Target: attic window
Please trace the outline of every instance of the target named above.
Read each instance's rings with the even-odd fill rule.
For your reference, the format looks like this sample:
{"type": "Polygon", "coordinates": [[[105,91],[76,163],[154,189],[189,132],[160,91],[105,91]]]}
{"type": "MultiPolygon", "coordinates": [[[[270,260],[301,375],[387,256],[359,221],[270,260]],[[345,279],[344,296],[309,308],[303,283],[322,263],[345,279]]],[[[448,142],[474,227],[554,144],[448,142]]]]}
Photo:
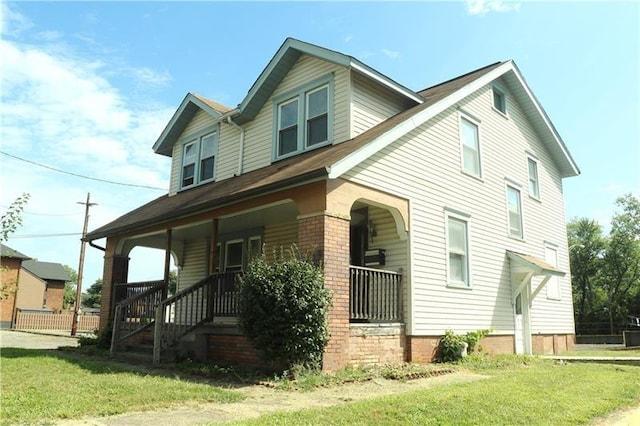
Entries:
{"type": "Polygon", "coordinates": [[[274,160],[290,157],[304,151],[329,144],[332,131],[331,113],[332,109],[332,78],[328,77],[313,82],[293,91],[282,95],[274,99],[274,160]]]}
{"type": "Polygon", "coordinates": [[[499,89],[495,87],[493,87],[493,104],[494,108],[503,114],[506,114],[506,98],[504,92],[499,89]]]}

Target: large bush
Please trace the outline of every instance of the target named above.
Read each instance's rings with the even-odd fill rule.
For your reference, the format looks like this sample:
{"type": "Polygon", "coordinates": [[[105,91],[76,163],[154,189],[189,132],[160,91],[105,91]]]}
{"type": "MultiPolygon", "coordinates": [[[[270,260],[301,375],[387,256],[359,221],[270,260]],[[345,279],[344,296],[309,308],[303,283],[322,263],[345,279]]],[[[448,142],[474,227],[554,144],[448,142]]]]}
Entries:
{"type": "Polygon", "coordinates": [[[263,254],[252,261],[240,281],[239,290],[240,325],[244,333],[253,340],[261,356],[266,360],[284,363],[287,368],[298,366],[309,368],[317,368],[321,366],[322,355],[328,340],[327,318],[330,301],[329,296],[323,285],[324,281],[321,267],[299,253],[294,246],[287,250],[274,251],[273,261],[269,263],[263,254]]]}

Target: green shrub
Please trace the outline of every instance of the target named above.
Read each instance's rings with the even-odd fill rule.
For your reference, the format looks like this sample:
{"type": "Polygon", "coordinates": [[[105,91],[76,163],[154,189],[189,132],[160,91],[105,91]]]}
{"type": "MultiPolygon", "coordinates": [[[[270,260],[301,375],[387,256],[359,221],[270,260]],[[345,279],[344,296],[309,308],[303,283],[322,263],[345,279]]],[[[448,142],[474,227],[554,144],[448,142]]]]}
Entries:
{"type": "Polygon", "coordinates": [[[330,300],[328,293],[324,287],[323,273],[321,267],[299,253],[297,247],[293,246],[287,250],[274,251],[274,261],[268,263],[264,255],[259,256],[250,263],[244,276],[240,279],[238,295],[240,325],[244,333],[253,340],[263,360],[283,363],[289,370],[296,366],[313,369],[321,367],[322,354],[328,341],[327,319],[330,300]]]}
{"type": "Polygon", "coordinates": [[[465,345],[469,353],[474,352],[479,341],[490,333],[493,329],[488,329],[472,331],[462,335],[457,335],[450,329],[445,331],[445,335],[440,339],[435,355],[435,362],[453,362],[457,361],[463,357],[465,345]]]}

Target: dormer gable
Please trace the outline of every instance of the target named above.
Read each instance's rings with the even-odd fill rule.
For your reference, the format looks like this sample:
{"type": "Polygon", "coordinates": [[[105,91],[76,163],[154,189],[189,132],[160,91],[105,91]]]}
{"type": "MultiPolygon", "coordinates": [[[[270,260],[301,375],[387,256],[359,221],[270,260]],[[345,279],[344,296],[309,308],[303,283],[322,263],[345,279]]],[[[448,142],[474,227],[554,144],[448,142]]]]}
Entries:
{"type": "Polygon", "coordinates": [[[229,114],[233,109],[198,95],[192,93],[188,93],[172,117],[155,143],[153,149],[155,153],[171,157],[174,145],[187,127],[198,111],[202,111],[210,115],[213,119],[217,120],[222,119],[223,115],[229,114]]]}

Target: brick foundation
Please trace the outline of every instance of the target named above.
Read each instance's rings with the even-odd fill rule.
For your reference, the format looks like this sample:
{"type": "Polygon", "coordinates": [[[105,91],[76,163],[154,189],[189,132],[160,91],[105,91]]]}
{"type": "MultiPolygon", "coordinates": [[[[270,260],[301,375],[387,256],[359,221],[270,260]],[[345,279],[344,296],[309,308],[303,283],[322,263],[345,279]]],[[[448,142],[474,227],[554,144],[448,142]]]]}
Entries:
{"type": "Polygon", "coordinates": [[[550,335],[544,334],[532,335],[532,350],[534,355],[556,355],[573,349],[575,342],[575,335],[571,334],[554,334],[550,335]]]}
{"type": "Polygon", "coordinates": [[[285,368],[278,363],[272,362],[265,362],[259,356],[255,347],[249,338],[245,336],[238,330],[233,328],[231,329],[221,328],[218,332],[214,331],[208,333],[206,337],[207,353],[207,361],[219,366],[230,366],[275,371],[281,371],[285,368]]]}
{"type": "Polygon", "coordinates": [[[350,328],[349,347],[348,355],[350,364],[355,365],[366,365],[395,364],[404,362],[406,359],[406,340],[403,326],[399,325],[386,326],[373,324],[361,325],[356,325],[352,324],[350,328]]]}

